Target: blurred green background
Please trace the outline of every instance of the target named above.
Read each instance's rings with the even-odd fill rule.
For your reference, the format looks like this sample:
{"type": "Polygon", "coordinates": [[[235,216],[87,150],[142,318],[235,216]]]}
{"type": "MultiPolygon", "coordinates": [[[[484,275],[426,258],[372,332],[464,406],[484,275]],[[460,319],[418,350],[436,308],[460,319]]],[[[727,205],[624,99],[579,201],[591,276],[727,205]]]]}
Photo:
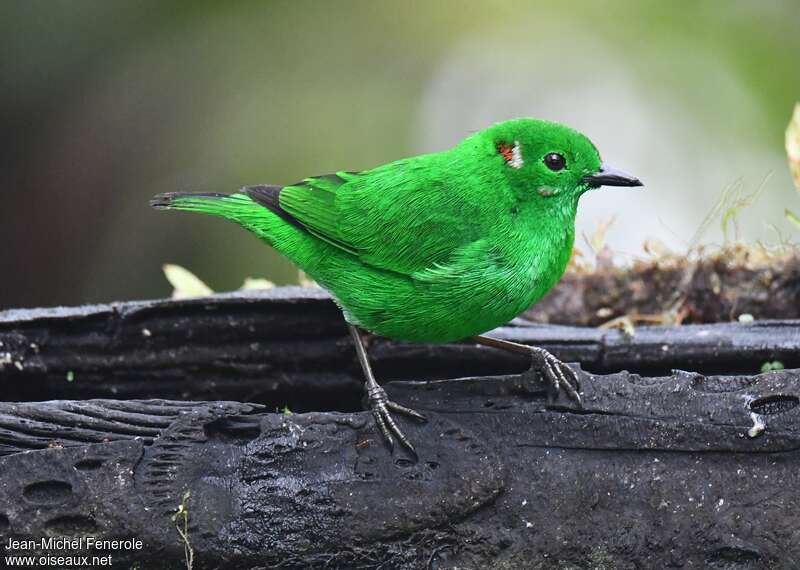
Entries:
{"type": "MultiPolygon", "coordinates": [[[[615,214],[607,242],[624,257],[640,254],[643,239],[656,238],[681,252],[727,186],[749,193],[765,187],[759,201],[740,215],[740,238],[775,242],[797,233],[784,221],[783,207],[798,208],[784,159],[783,133],[795,101],[800,98],[800,0],[640,1],[322,2],[4,1],[0,4],[0,172],[2,257],[0,279],[0,307],[47,305],[165,296],[171,291],[160,270],[164,261],[185,265],[219,291],[238,287],[245,276],[266,276],[280,283],[295,282],[297,274],[290,264],[240,229],[219,219],[151,211],[147,198],[165,190],[229,191],[253,182],[290,183],[307,176],[343,169],[363,169],[404,156],[442,149],[494,121],[530,115],[564,122],[589,134],[610,164],[637,174],[648,185],[641,191],[610,189],[585,195],[579,213],[578,232],[588,233],[615,214]]],[[[701,239],[718,244],[722,229],[715,223],[701,239]]]]}

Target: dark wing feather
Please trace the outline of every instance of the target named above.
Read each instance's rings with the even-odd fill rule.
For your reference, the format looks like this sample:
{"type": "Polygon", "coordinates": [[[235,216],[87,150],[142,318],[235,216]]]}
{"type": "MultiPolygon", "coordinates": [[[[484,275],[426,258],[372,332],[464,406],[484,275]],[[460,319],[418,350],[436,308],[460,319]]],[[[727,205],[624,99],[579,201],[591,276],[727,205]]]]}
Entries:
{"type": "Polygon", "coordinates": [[[284,187],[273,185],[261,185],[246,187],[241,190],[254,201],[275,213],[288,222],[349,253],[356,254],[356,248],[337,238],[335,200],[336,190],[355,173],[342,172],[308,178],[299,183],[284,187]]]}
{"type": "Polygon", "coordinates": [[[255,202],[265,207],[293,225],[305,229],[304,225],[280,206],[280,195],[281,191],[284,187],[276,185],[256,185],[242,188],[242,192],[249,197],[255,202]]]}

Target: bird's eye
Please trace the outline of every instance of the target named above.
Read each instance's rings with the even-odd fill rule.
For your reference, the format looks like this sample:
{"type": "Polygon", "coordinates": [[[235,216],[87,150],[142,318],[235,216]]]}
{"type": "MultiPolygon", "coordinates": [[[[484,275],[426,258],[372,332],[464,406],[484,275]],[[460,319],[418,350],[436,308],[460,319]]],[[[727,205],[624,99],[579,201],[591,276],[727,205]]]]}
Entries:
{"type": "Polygon", "coordinates": [[[563,155],[556,153],[548,153],[544,158],[544,163],[550,170],[554,171],[558,171],[563,170],[566,166],[566,161],[563,155]]]}

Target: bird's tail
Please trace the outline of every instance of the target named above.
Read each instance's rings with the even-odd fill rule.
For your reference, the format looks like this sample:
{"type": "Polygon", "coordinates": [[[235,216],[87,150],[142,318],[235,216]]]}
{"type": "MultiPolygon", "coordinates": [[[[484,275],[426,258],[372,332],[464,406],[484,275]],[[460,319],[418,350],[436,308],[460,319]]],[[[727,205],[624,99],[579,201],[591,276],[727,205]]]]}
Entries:
{"type": "Polygon", "coordinates": [[[258,207],[248,196],[238,193],[231,194],[211,193],[187,193],[171,192],[157,195],[149,203],[154,208],[160,210],[170,209],[184,211],[196,212],[236,219],[251,212],[258,207]]]}
{"type": "Polygon", "coordinates": [[[237,223],[268,243],[275,245],[275,232],[278,227],[285,224],[279,217],[259,204],[243,193],[224,194],[214,193],[164,193],[156,196],[150,201],[150,205],[156,209],[195,212],[222,217],[237,223]]]}

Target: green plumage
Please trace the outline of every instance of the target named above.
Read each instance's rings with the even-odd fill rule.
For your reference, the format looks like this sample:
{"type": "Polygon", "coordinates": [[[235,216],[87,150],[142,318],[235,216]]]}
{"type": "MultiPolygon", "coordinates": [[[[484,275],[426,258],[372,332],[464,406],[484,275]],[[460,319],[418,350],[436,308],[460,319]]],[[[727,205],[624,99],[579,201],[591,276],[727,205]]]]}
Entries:
{"type": "Polygon", "coordinates": [[[288,257],[334,296],[350,323],[380,335],[409,341],[444,342],[464,339],[502,325],[540,299],[562,276],[572,251],[578,197],[592,186],[583,180],[602,168],[597,150],[584,135],[559,124],[523,118],[499,124],[472,135],[450,150],[404,159],[366,171],[311,178],[287,187],[251,187],[230,195],[165,194],[154,199],[153,206],[217,215],[237,222],[288,257]],[[565,167],[555,171],[544,158],[554,153],[564,156],[565,167]]]}

